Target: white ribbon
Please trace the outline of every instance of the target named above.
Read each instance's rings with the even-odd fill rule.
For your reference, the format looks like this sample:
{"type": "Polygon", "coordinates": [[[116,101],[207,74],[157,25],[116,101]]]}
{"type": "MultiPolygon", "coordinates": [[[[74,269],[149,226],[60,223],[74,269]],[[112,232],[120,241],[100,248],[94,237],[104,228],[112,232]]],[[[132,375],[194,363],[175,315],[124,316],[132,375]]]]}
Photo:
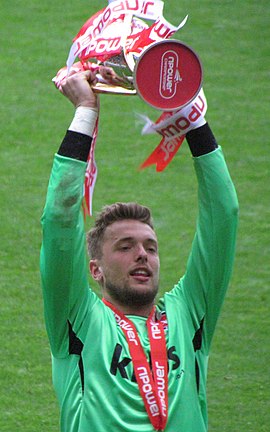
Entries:
{"type": "Polygon", "coordinates": [[[166,139],[170,139],[174,138],[178,136],[185,135],[189,131],[204,124],[206,119],[204,119],[207,109],[207,101],[202,88],[199,93],[195,99],[189,104],[185,107],[177,111],[172,112],[168,113],[164,113],[162,120],[155,123],[150,120],[147,116],[139,116],[146,122],[142,130],[142,134],[150,134],[156,132],[160,134],[166,139]]]}

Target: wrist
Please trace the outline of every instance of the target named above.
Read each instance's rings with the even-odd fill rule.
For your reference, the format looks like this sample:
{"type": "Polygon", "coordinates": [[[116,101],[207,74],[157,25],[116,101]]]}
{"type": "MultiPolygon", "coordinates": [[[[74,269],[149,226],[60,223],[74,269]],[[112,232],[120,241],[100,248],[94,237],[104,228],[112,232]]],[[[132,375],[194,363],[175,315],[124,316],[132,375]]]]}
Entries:
{"type": "Polygon", "coordinates": [[[72,121],[68,129],[68,130],[90,136],[92,138],[98,116],[98,109],[84,106],[80,106],[78,107],[77,107],[72,121]]]}
{"type": "Polygon", "coordinates": [[[200,117],[199,119],[192,124],[192,126],[189,131],[197,129],[203,126],[207,123],[205,118],[204,117],[200,117]]]}
{"type": "Polygon", "coordinates": [[[195,128],[191,130],[186,134],[186,138],[192,154],[195,157],[201,156],[215,150],[218,146],[217,142],[211,129],[208,123],[206,123],[200,127],[195,128]]]}

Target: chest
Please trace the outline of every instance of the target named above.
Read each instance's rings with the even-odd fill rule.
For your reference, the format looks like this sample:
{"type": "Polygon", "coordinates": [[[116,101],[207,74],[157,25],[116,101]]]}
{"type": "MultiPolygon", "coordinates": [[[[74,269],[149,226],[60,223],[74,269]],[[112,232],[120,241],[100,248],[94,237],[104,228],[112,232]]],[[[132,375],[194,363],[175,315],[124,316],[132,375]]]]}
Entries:
{"type": "MultiPolygon", "coordinates": [[[[85,340],[82,355],[85,372],[85,378],[90,381],[98,376],[103,380],[105,375],[108,380],[126,381],[124,382],[136,383],[133,363],[127,339],[123,331],[114,321],[109,324],[104,323],[99,330],[93,333],[93,329],[90,329],[85,340]]],[[[165,327],[166,349],[167,362],[168,366],[169,382],[174,381],[181,378],[184,373],[188,374],[194,372],[194,361],[195,355],[192,340],[192,330],[187,319],[184,318],[179,321],[170,320],[169,326],[165,327]]],[[[139,339],[151,369],[152,368],[151,347],[150,341],[145,320],[136,318],[133,322],[135,325],[139,339]]]]}

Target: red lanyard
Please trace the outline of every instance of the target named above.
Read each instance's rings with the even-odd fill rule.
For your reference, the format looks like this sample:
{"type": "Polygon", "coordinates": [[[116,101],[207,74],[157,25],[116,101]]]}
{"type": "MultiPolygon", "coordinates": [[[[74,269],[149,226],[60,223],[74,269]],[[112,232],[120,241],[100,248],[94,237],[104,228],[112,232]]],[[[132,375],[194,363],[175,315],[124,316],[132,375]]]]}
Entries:
{"type": "Polygon", "coordinates": [[[155,308],[154,306],[147,320],[147,326],[150,343],[150,347],[152,366],[152,374],[143,348],[141,344],[137,330],[134,324],[123,314],[107,301],[103,298],[103,302],[112,309],[117,323],[121,328],[125,335],[127,340],[134,368],[135,375],[144,404],[150,420],[155,430],[162,431],[165,429],[168,415],[168,381],[167,358],[166,341],[163,327],[161,322],[154,321],[155,315],[155,308]]]}

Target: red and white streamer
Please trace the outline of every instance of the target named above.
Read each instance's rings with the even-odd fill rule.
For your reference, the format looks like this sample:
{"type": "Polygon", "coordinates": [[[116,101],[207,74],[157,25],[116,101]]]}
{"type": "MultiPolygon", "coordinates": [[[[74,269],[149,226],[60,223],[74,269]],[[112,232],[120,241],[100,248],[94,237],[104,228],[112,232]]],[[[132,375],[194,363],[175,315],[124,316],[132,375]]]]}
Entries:
{"type": "Polygon", "coordinates": [[[141,166],[142,169],[152,165],[156,165],[156,171],[163,171],[173,158],[184,140],[187,132],[204,124],[206,119],[204,119],[207,109],[207,101],[202,88],[196,98],[189,104],[185,107],[179,110],[170,112],[164,112],[154,124],[148,117],[141,116],[145,123],[145,125],[142,130],[142,134],[158,133],[163,137],[160,143],[149,157],[145,160],[141,166]]]}

